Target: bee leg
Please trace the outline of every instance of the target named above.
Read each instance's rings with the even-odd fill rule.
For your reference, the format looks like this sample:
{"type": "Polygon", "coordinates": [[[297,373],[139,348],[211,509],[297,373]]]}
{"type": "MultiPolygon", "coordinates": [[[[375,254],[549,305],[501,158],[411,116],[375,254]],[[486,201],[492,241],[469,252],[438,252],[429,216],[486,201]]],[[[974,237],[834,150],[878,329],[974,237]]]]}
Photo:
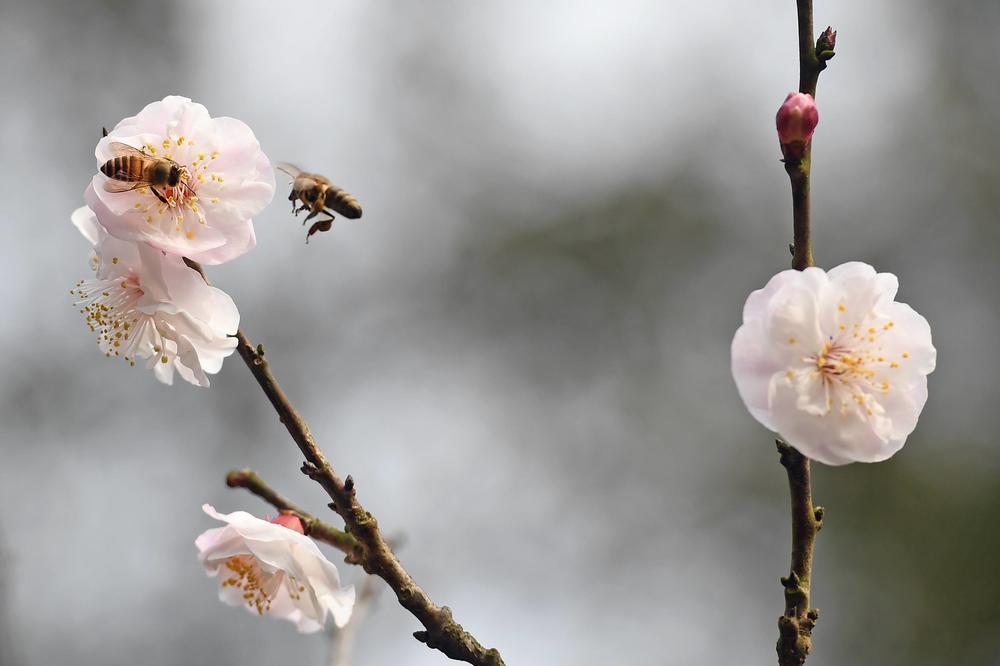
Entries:
{"type": "Polygon", "coordinates": [[[167,200],[156,188],[150,187],[150,189],[154,194],[161,202],[165,204],[170,204],[167,200]]]}
{"type": "Polygon", "coordinates": [[[307,233],[306,244],[309,244],[309,237],[316,233],[321,231],[325,232],[330,230],[333,219],[332,217],[329,219],[319,220],[312,225],[307,233]]]}
{"type": "Polygon", "coordinates": [[[321,211],[316,210],[318,211],[313,211],[305,218],[303,222],[303,226],[310,220],[320,213],[321,211]]]}

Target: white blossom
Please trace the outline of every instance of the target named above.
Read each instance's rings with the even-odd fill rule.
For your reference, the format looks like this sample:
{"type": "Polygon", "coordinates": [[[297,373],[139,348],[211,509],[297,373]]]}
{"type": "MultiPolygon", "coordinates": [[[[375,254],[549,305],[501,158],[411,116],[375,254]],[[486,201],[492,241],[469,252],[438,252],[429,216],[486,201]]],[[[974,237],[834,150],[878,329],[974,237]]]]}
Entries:
{"type": "Polygon", "coordinates": [[[107,356],[124,358],[132,367],[142,360],[164,384],[171,384],[175,370],[186,381],[201,386],[209,386],[208,375],[220,371],[224,359],[233,352],[238,342],[234,337],[239,324],[239,313],[232,299],[219,289],[207,285],[201,275],[186,265],[181,257],[169,255],[147,244],[124,241],[108,235],[98,223],[93,212],[85,206],[73,212],[72,221],[94,247],[90,265],[95,274],[94,279],[80,281],[71,292],[80,299],[77,303],[91,331],[97,334],[99,347],[107,356]]]}
{"type": "Polygon", "coordinates": [[[262,210],[272,199],[275,187],[272,167],[250,128],[241,121],[226,117],[212,118],[205,107],[183,97],[170,96],[148,105],[135,116],[122,120],[97,145],[95,153],[99,167],[117,155],[112,144],[119,143],[141,150],[151,158],[173,160],[182,170],[179,185],[158,190],[144,186],[130,191],[111,192],[118,185],[98,170],[85,193],[85,200],[111,235],[124,240],[145,242],[168,253],[186,257],[207,264],[219,264],[240,256],[254,247],[256,242],[251,218],[262,210]]]}
{"type": "Polygon", "coordinates": [[[338,627],[343,627],[349,620],[355,600],[354,586],[342,587],[337,569],[320,551],[312,539],[284,525],[266,521],[241,511],[221,515],[207,503],[202,509],[210,516],[228,524],[223,527],[209,529],[197,538],[198,556],[208,574],[218,578],[220,600],[232,606],[243,606],[252,612],[288,620],[295,624],[300,632],[309,633],[321,630],[329,613],[338,627]]]}
{"type": "Polygon", "coordinates": [[[914,428],[927,398],[927,375],[935,369],[936,355],[928,322],[908,305],[894,301],[898,286],[897,277],[888,273],[878,273],[866,263],[850,262],[826,272],[818,268],[782,271],[748,297],[743,312],[743,322],[732,342],[732,372],[740,394],[751,415],[809,458],[831,465],[885,460],[898,451],[914,428]]]}

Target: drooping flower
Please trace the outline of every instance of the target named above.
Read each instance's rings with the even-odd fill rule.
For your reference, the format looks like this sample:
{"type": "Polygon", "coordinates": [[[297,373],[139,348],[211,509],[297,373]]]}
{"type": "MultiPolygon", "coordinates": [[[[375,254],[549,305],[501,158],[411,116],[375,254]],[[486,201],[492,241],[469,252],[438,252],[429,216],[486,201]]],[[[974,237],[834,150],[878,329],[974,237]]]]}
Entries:
{"type": "Polygon", "coordinates": [[[147,244],[124,241],[111,236],[98,224],[94,212],[85,206],[73,212],[72,221],[93,246],[91,266],[95,274],[94,279],[80,281],[72,291],[91,331],[97,334],[99,347],[108,356],[122,358],[133,365],[142,360],[161,382],[171,385],[175,369],[185,381],[201,386],[209,386],[208,375],[220,371],[224,358],[232,353],[238,344],[234,336],[239,324],[239,313],[232,299],[219,289],[207,285],[201,275],[186,265],[181,257],[169,255],[147,244]]]}
{"type": "Polygon", "coordinates": [[[303,535],[290,520],[269,522],[240,511],[222,515],[207,503],[202,508],[209,516],[224,522],[226,526],[207,530],[196,539],[199,559],[209,575],[219,577],[220,600],[232,606],[242,606],[260,615],[265,614],[294,622],[301,633],[310,633],[323,629],[328,613],[339,628],[349,621],[355,599],[354,586],[342,587],[336,566],[325,558],[311,538],[303,535]]]}
{"type": "Polygon", "coordinates": [[[742,399],[755,418],[809,458],[831,465],[885,460],[899,450],[915,427],[927,397],[927,375],[935,369],[936,355],[928,322],[908,305],[894,301],[898,286],[897,278],[860,262],[849,262],[826,272],[818,268],[782,271],[748,297],[743,312],[743,322],[732,342],[732,372],[742,399]]]}
{"type": "Polygon", "coordinates": [[[208,264],[219,264],[240,256],[254,247],[256,242],[251,218],[262,210],[272,199],[275,187],[272,167],[250,128],[241,121],[226,117],[212,118],[205,107],[183,97],[169,96],[160,101],[149,104],[135,116],[122,120],[97,145],[95,153],[99,167],[123,153],[119,143],[140,150],[147,156],[141,160],[172,160],[180,169],[177,185],[153,187],[146,185],[127,191],[110,191],[140,183],[129,180],[142,172],[137,166],[127,178],[114,180],[99,170],[85,192],[85,200],[111,235],[123,240],[145,242],[165,252],[208,264]]]}
{"type": "Polygon", "coordinates": [[[817,107],[813,96],[806,93],[793,92],[788,94],[785,100],[779,108],[776,117],[776,126],[779,137],[779,142],[784,145],[798,142],[805,143],[811,140],[819,119],[817,107]]]}

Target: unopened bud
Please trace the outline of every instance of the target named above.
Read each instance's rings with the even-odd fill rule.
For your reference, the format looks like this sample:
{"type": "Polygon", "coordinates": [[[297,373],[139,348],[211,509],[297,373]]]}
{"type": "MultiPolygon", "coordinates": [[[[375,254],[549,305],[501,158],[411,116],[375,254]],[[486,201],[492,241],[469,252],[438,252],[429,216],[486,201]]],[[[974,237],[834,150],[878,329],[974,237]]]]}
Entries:
{"type": "Polygon", "coordinates": [[[781,145],[796,143],[804,144],[809,142],[818,123],[818,111],[813,97],[806,93],[790,92],[776,114],[776,125],[781,145]]]}
{"type": "Polygon", "coordinates": [[[270,521],[275,524],[277,524],[292,530],[301,534],[304,534],[304,527],[299,517],[292,513],[283,513],[270,521]]]}
{"type": "Polygon", "coordinates": [[[817,40],[816,49],[818,53],[829,51],[831,52],[835,50],[837,33],[838,32],[829,27],[824,31],[823,31],[817,40]]]}

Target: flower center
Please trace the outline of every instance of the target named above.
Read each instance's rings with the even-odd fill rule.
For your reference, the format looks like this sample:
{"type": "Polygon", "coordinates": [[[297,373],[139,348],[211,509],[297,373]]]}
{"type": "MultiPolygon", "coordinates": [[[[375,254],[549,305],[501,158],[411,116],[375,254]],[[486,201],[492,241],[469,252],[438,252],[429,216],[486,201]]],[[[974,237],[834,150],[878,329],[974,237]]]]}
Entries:
{"type": "Polygon", "coordinates": [[[871,350],[860,350],[856,352],[838,342],[829,341],[825,344],[821,352],[813,357],[806,359],[815,363],[816,369],[822,379],[826,383],[838,382],[844,384],[858,381],[865,382],[874,377],[877,373],[868,364],[876,359],[867,352],[871,350]]]}
{"type": "MultiPolygon", "coordinates": [[[[144,196],[142,200],[134,204],[136,211],[141,214],[148,225],[157,226],[168,235],[181,235],[190,240],[197,236],[199,225],[207,225],[203,203],[196,192],[205,183],[212,183],[215,190],[222,189],[224,181],[222,173],[210,171],[210,164],[222,154],[216,150],[206,152],[195,147],[195,143],[184,136],[163,138],[160,149],[151,143],[145,145],[146,152],[155,157],[161,157],[175,161],[181,168],[180,180],[176,186],[168,186],[157,189],[163,200],[147,187],[136,190],[144,196]]],[[[211,205],[219,203],[219,197],[212,197],[208,200],[211,205]]]]}
{"type": "MultiPolygon", "coordinates": [[[[109,357],[121,357],[134,368],[136,357],[148,358],[163,351],[163,341],[152,317],[138,310],[138,301],[144,294],[136,272],[130,268],[126,273],[109,279],[80,280],[70,293],[79,298],[75,303],[91,331],[97,334],[98,347],[109,357]]],[[[165,353],[161,358],[161,363],[168,363],[168,358],[165,353]]],[[[118,265],[119,259],[112,256],[112,264],[118,265]]]]}
{"type": "MultiPolygon", "coordinates": [[[[838,324],[838,335],[829,337],[819,352],[801,357],[801,361],[809,367],[809,379],[822,381],[826,398],[826,408],[833,408],[838,401],[841,413],[845,414],[855,405],[871,416],[880,410],[875,395],[888,395],[892,388],[888,374],[910,355],[905,352],[898,358],[888,358],[884,336],[890,334],[895,326],[893,321],[880,322],[870,315],[860,322],[849,325],[842,323],[838,324]]],[[[837,313],[843,313],[846,309],[844,305],[839,305],[837,313]]],[[[789,370],[788,379],[794,378],[797,372],[789,370]]]]}
{"type": "Polygon", "coordinates": [[[282,570],[270,574],[262,570],[256,557],[246,554],[229,557],[224,565],[233,574],[221,582],[222,588],[235,587],[243,591],[243,598],[249,607],[254,609],[261,615],[269,610],[274,599],[284,584],[292,601],[299,601],[306,588],[299,584],[295,577],[282,570]]]}

